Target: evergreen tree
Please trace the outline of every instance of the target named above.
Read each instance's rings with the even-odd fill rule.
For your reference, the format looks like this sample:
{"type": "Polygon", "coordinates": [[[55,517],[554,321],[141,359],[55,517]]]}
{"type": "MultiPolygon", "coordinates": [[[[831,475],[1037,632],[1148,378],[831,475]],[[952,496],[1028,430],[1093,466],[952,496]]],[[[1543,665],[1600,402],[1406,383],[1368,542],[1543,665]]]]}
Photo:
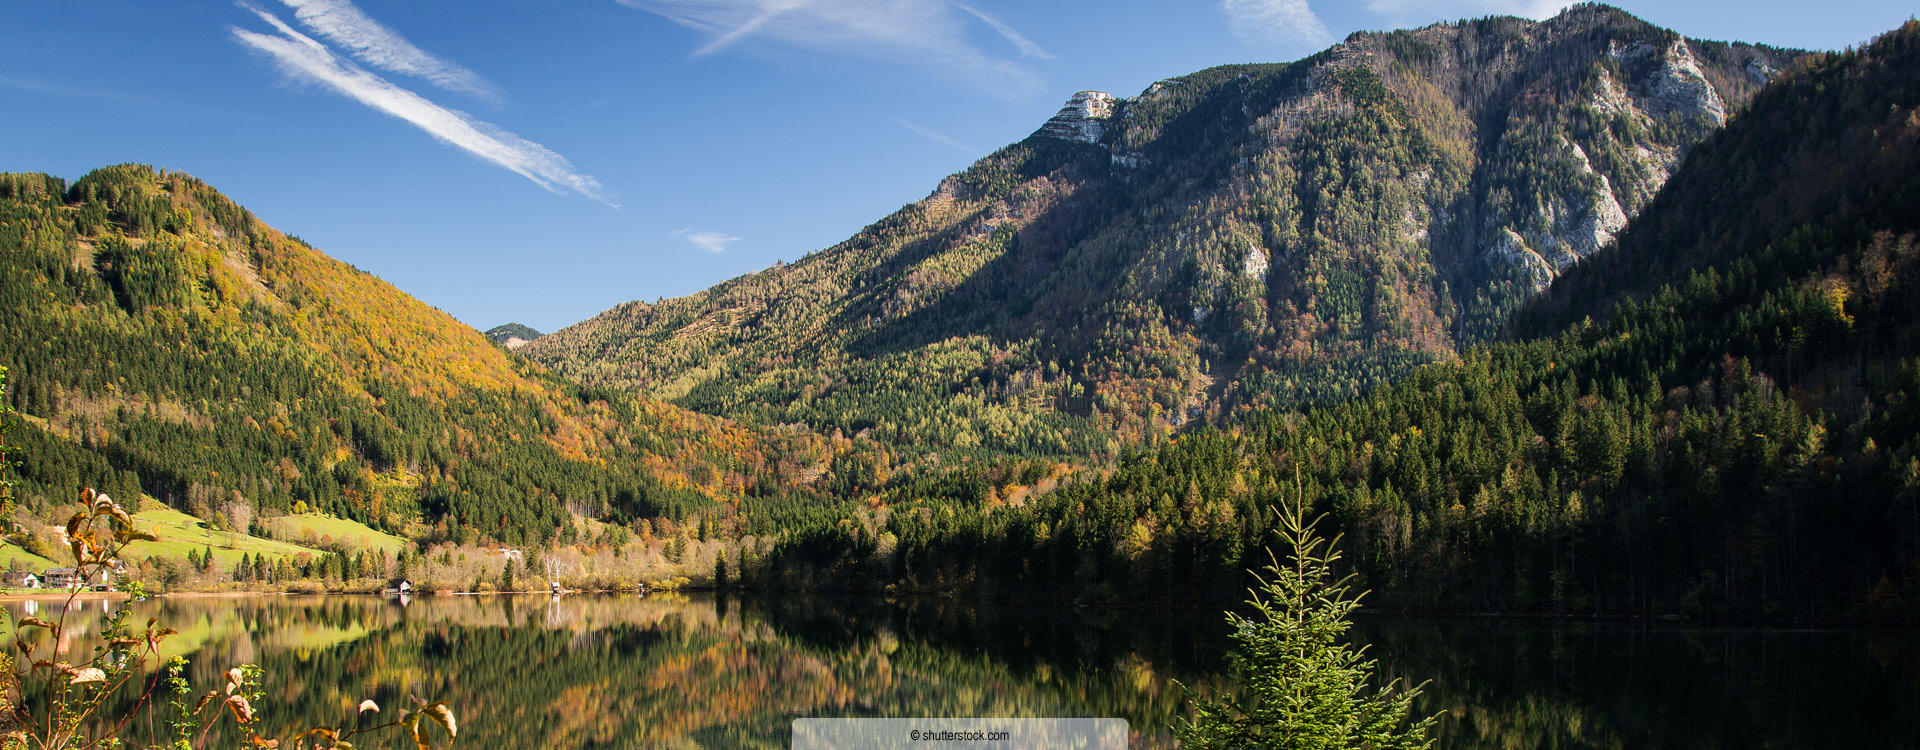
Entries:
{"type": "Polygon", "coordinates": [[[1174,731],[1185,747],[1197,750],[1234,748],[1337,749],[1425,748],[1432,744],[1426,733],[1437,717],[1406,725],[1412,699],[1421,691],[1419,687],[1396,691],[1394,683],[1375,689],[1368,686],[1378,663],[1343,642],[1350,627],[1349,617],[1364,593],[1350,590],[1351,575],[1335,578],[1338,537],[1331,542],[1314,534],[1317,521],[1308,522],[1298,497],[1281,515],[1280,537],[1293,548],[1285,566],[1275,557],[1248,600],[1257,616],[1228,615],[1236,648],[1229,658],[1244,686],[1236,695],[1196,699],[1192,719],[1179,722],[1174,731]]]}
{"type": "Polygon", "coordinates": [[[738,582],[744,588],[751,588],[755,582],[750,577],[755,566],[755,560],[752,547],[744,546],[741,551],[738,569],[738,582]]]}
{"type": "Polygon", "coordinates": [[[535,587],[538,588],[540,584],[540,579],[544,568],[537,552],[529,551],[526,554],[521,566],[525,570],[527,575],[534,580],[535,587]]]}
{"type": "Polygon", "coordinates": [[[6,393],[6,366],[0,366],[0,524],[9,530],[12,522],[14,499],[11,489],[13,485],[12,475],[13,467],[8,457],[8,452],[5,440],[6,433],[12,429],[12,423],[10,415],[13,410],[6,393]]]}
{"type": "Polygon", "coordinates": [[[723,589],[727,588],[728,579],[726,555],[723,548],[718,554],[715,562],[714,575],[714,587],[717,589],[723,589]]]}

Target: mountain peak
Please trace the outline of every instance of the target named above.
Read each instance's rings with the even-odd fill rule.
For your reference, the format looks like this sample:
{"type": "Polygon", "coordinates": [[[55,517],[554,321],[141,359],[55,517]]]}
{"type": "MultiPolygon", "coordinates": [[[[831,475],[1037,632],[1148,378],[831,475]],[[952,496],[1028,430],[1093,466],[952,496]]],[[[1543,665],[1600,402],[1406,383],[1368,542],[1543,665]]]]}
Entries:
{"type": "Polygon", "coordinates": [[[484,332],[487,337],[511,350],[517,350],[543,335],[538,331],[521,323],[513,322],[491,328],[484,332]]]}
{"type": "Polygon", "coordinates": [[[1080,91],[1071,96],[1061,110],[1036,131],[1033,135],[1087,143],[1098,143],[1105,134],[1105,124],[1112,116],[1118,99],[1111,94],[1099,91],[1080,91]]]}

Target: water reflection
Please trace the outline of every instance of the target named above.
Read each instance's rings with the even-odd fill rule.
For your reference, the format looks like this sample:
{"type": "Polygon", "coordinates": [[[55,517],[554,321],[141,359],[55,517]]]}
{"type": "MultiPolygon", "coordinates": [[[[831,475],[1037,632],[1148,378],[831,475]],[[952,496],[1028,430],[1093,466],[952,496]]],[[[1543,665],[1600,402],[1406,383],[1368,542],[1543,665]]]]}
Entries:
{"type": "MultiPolygon", "coordinates": [[[[195,686],[207,690],[230,665],[258,662],[271,677],[265,715],[271,728],[338,722],[364,697],[397,708],[411,695],[448,700],[460,709],[463,747],[784,747],[790,720],[798,716],[1119,717],[1131,722],[1134,748],[1170,747],[1165,730],[1183,706],[1182,684],[1206,687],[1221,669],[1224,628],[1217,614],[1179,611],[1004,608],[930,599],[889,602],[868,599],[573,596],[172,598],[133,604],[137,623],[153,616],[179,631],[166,648],[192,658],[195,686]]],[[[1390,676],[1431,683],[1417,709],[1442,714],[1442,747],[1836,746],[1915,747],[1920,728],[1914,637],[1905,634],[1649,628],[1641,625],[1367,619],[1355,631],[1390,676]]],[[[67,648],[89,648],[99,629],[101,605],[88,601],[68,615],[67,648]]],[[[60,603],[8,602],[12,614],[59,618],[60,603]]]]}

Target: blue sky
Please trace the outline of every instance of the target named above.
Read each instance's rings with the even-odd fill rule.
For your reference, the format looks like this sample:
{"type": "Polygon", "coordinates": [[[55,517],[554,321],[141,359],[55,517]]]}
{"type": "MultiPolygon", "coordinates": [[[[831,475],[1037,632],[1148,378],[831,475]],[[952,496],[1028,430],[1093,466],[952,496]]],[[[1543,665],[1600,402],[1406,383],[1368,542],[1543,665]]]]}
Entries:
{"type": "MultiPolygon", "coordinates": [[[[829,246],[934,188],[940,178],[1033,131],[1078,89],[1133,95],[1153,81],[1217,64],[1298,59],[1356,30],[1394,28],[1487,14],[1550,15],[1565,3],[1537,0],[1026,0],[253,0],[244,3],[65,0],[0,5],[0,171],[43,171],[73,179],[98,166],[135,161],[195,174],[285,230],[480,328],[515,320],[549,332],[627,300],[677,296],[829,246]]],[[[1907,20],[1914,9],[1892,2],[1623,2],[1620,7],[1691,36],[1827,49],[1860,43],[1907,20]]]]}

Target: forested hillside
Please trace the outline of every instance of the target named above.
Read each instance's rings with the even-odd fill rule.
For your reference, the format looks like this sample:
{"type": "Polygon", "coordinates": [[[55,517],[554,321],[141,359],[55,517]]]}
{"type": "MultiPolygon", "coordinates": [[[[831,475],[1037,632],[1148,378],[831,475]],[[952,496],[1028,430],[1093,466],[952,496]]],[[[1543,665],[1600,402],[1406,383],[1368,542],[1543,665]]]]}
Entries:
{"type": "Polygon", "coordinates": [[[1656,192],[1693,146],[1799,53],[1749,45],[1688,40],[1605,6],[1577,6],[1546,22],[1493,18],[1391,33],[1363,34],[1296,64],[1226,66],[1160,82],[1133,99],[1085,92],[1031,138],[995,153],[840,245],[682,299],[624,305],[530,344],[528,355],[590,385],[630,389],[703,412],[769,424],[799,423],[872,436],[902,449],[1111,460],[1123,445],[1255,405],[1283,406],[1352,396],[1498,333],[1507,313],[1578,259],[1599,250],[1656,192]]]}
{"type": "Polygon", "coordinates": [[[1236,602],[1275,539],[1273,507],[1296,494],[1333,519],[1372,603],[1405,609],[1722,617],[1915,619],[1920,603],[1920,24],[1912,23],[1853,53],[1814,55],[1682,39],[1604,6],[1580,6],[1544,23],[1499,18],[1354,38],[1299,64],[1221,68],[1159,83],[1133,100],[1083,93],[1035,136],[992,155],[844,244],[680,300],[624,305],[524,349],[576,383],[262,222],[194,178],[133,165],[101,169],[72,183],[41,174],[0,174],[0,364],[24,423],[6,439],[22,464],[22,507],[47,519],[78,485],[156,499],[196,514],[314,508],[419,540],[551,547],[593,528],[593,555],[706,567],[747,586],[941,592],[1048,602],[1236,602]]]}
{"type": "Polygon", "coordinates": [[[564,382],[431,307],[268,226],[203,183],[185,175],[129,165],[100,169],[72,183],[42,174],[0,174],[0,363],[8,367],[8,390],[25,423],[9,440],[21,466],[23,507],[41,513],[88,485],[125,499],[147,494],[203,518],[239,507],[258,514],[309,507],[417,538],[533,542],[572,535],[575,515],[629,518],[734,502],[749,493],[805,491],[837,448],[804,432],[755,431],[682,409],[564,382]]]}
{"type": "Polygon", "coordinates": [[[1703,143],[1620,243],[1565,275],[1515,324],[1524,336],[1475,348],[1355,399],[1295,411],[1255,413],[1233,430],[1183,436],[1127,458],[1113,471],[1022,502],[1003,501],[1018,473],[962,473],[895,489],[884,512],[860,510],[798,531],[769,560],[789,581],[972,591],[989,596],[1159,602],[1236,601],[1275,538],[1273,507],[1298,492],[1347,532],[1343,544],[1374,604],[1415,609],[1725,617],[1913,619],[1920,614],[1920,247],[1920,23],[1911,22],[1858,51],[1810,58],[1763,92],[1746,112],[1703,143]]]}

